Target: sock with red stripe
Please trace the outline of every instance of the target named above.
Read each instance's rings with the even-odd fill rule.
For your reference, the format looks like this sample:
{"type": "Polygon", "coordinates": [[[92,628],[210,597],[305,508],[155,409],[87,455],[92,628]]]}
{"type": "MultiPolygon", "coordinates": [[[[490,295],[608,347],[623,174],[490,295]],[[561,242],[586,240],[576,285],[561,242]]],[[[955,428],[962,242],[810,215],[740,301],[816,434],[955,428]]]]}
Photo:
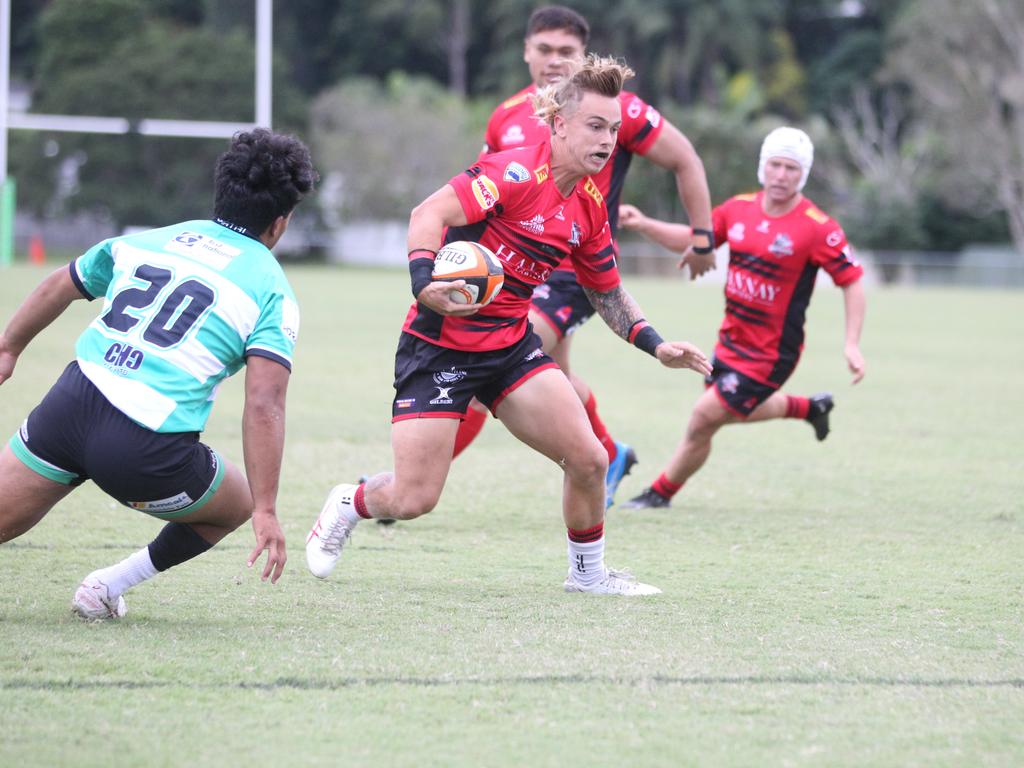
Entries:
{"type": "Polygon", "coordinates": [[[809,413],[810,405],[810,399],[805,397],[793,396],[786,395],[786,409],[785,418],[791,418],[806,419],[809,413]]]}
{"type": "Polygon", "coordinates": [[[453,453],[453,458],[457,457],[462,452],[473,442],[483,428],[487,418],[487,411],[481,411],[471,406],[467,410],[465,417],[460,423],[456,434],[456,438],[453,453]]]}
{"type": "Polygon", "coordinates": [[[580,530],[567,528],[569,569],[575,581],[583,585],[590,585],[596,583],[605,577],[607,571],[604,564],[604,556],[605,542],[602,522],[591,528],[580,530]]]}
{"type": "Polygon", "coordinates": [[[598,438],[602,445],[607,450],[609,462],[614,461],[617,454],[617,448],[614,441],[597,412],[597,408],[596,399],[591,392],[584,406],[593,431],[598,438]]]}
{"type": "MultiPolygon", "coordinates": [[[[355,492],[353,498],[353,505],[358,516],[363,519],[370,519],[371,516],[368,512],[365,500],[365,483],[360,483],[355,492]]],[[[349,522],[357,522],[357,520],[352,520],[349,522]]]]}
{"type": "Polygon", "coordinates": [[[651,486],[652,490],[667,499],[670,499],[683,487],[684,483],[676,483],[668,479],[664,473],[661,473],[651,486]]]}

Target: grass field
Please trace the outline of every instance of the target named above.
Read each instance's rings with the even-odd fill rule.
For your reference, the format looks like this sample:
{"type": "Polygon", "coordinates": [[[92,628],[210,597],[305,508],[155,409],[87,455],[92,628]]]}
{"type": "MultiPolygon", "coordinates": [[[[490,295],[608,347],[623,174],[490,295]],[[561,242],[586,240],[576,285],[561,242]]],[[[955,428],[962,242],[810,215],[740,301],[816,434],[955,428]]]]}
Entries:
{"type": "MultiPolygon", "coordinates": [[[[565,594],[559,472],[491,422],[473,449],[455,463],[439,508],[423,519],[389,529],[363,523],[331,580],[317,581],[305,570],[302,541],[331,484],[390,466],[389,424],[393,351],[408,298],[407,277],[398,273],[298,267],[289,272],[303,309],[303,325],[289,397],[288,443],[279,509],[292,557],[279,585],[262,584],[244,565],[252,533],[241,529],[211,552],[128,593],[129,615],[120,623],[88,624],[72,619],[67,606],[80,577],[145,545],[159,529],[156,521],[114,505],[91,485],[78,490],[29,533],[0,549],[0,766],[268,765],[497,766],[1024,765],[1024,325],[1021,293],[875,289],[864,339],[869,376],[851,388],[841,352],[841,293],[821,286],[811,308],[806,353],[789,391],[836,393],[832,436],[820,445],[799,421],[734,427],[721,432],[710,461],[667,510],[608,514],[608,560],[665,590],[659,598],[631,600],[565,594]]],[[[592,383],[612,432],[635,445],[641,462],[619,492],[623,500],[651,482],[675,443],[701,383],[695,374],[662,369],[594,322],[576,338],[576,369],[592,383]]],[[[0,434],[10,435],[71,357],[74,337],[98,308],[80,301],[24,354],[14,378],[0,389],[0,434]]],[[[720,287],[635,279],[628,285],[665,336],[692,340],[710,352],[721,313],[720,287]]],[[[240,462],[240,377],[224,387],[204,439],[240,462]]],[[[44,271],[21,266],[2,273],[0,302],[4,320],[44,271]]]]}

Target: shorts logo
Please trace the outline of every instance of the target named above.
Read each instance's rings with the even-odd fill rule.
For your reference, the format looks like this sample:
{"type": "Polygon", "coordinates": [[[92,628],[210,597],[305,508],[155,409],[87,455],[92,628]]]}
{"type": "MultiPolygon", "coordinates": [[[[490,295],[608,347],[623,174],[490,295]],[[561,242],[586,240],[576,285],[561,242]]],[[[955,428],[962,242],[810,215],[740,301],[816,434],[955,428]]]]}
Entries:
{"type": "Polygon", "coordinates": [[[506,166],[503,176],[503,180],[515,183],[522,183],[530,180],[530,172],[523,166],[515,161],[506,166]]]}
{"type": "Polygon", "coordinates": [[[450,370],[435,372],[432,377],[436,384],[441,385],[453,385],[464,379],[467,375],[465,371],[458,370],[453,365],[450,370]]]}
{"type": "Polygon", "coordinates": [[[397,400],[395,404],[396,408],[403,409],[412,407],[415,403],[416,398],[406,398],[397,400]]]}
{"type": "Polygon", "coordinates": [[[519,225],[531,233],[539,235],[544,233],[545,230],[544,225],[545,221],[543,215],[538,214],[529,220],[520,221],[519,225]]]}
{"type": "Polygon", "coordinates": [[[737,374],[733,372],[729,372],[722,377],[720,381],[720,388],[723,393],[730,394],[735,394],[739,386],[739,379],[737,374]]]}
{"type": "Polygon", "coordinates": [[[745,236],[745,225],[741,222],[736,222],[728,231],[727,236],[729,240],[733,240],[737,242],[743,241],[745,236]]]}
{"type": "Polygon", "coordinates": [[[569,304],[561,307],[554,313],[556,318],[563,324],[568,324],[572,315],[572,308],[569,304]]]}
{"type": "Polygon", "coordinates": [[[507,127],[500,140],[502,147],[514,144],[522,144],[525,140],[525,136],[522,127],[517,124],[512,124],[507,127]]]}
{"type": "Polygon", "coordinates": [[[829,233],[826,237],[826,243],[831,247],[835,248],[842,242],[843,236],[842,230],[836,229],[829,233]]]}
{"type": "Polygon", "coordinates": [[[21,437],[23,442],[28,443],[29,441],[29,434],[27,418],[26,418],[19,429],[19,433],[21,437]]]}
{"type": "Polygon", "coordinates": [[[533,299],[538,299],[545,300],[550,298],[550,286],[546,284],[541,284],[534,289],[533,294],[533,299]]]}
{"type": "Polygon", "coordinates": [[[536,179],[538,184],[545,182],[549,177],[550,172],[549,165],[546,163],[535,169],[533,173],[536,179]]]}
{"type": "Polygon", "coordinates": [[[627,111],[627,115],[632,119],[636,119],[641,114],[643,107],[643,103],[639,97],[634,97],[628,106],[627,111]]]}
{"type": "Polygon", "coordinates": [[[499,198],[499,192],[494,182],[485,175],[481,175],[472,181],[471,185],[474,196],[481,209],[485,211],[493,209],[497,203],[499,198]]]}
{"type": "Polygon", "coordinates": [[[769,252],[778,257],[793,255],[793,241],[788,235],[781,233],[776,236],[774,241],[768,248],[769,252]]]}
{"type": "Polygon", "coordinates": [[[524,363],[538,358],[544,355],[544,352],[542,348],[538,348],[531,351],[524,359],[524,363]]]}
{"type": "Polygon", "coordinates": [[[165,513],[177,511],[185,508],[193,503],[193,499],[187,493],[183,492],[175,496],[157,500],[149,501],[131,501],[125,502],[125,505],[136,510],[149,513],[165,513]]]}
{"type": "Polygon", "coordinates": [[[429,401],[429,404],[434,405],[442,404],[449,405],[453,403],[453,401],[450,396],[451,386],[447,387],[437,386],[438,394],[435,398],[429,401]]]}

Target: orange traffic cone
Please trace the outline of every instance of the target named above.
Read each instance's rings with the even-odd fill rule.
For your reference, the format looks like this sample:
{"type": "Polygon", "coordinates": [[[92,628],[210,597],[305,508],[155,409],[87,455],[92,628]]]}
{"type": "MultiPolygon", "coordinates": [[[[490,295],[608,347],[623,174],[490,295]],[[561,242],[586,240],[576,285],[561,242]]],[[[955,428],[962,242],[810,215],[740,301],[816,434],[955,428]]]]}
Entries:
{"type": "Polygon", "coordinates": [[[46,257],[42,236],[37,233],[31,237],[28,251],[29,259],[32,264],[41,265],[45,263],[46,257]]]}

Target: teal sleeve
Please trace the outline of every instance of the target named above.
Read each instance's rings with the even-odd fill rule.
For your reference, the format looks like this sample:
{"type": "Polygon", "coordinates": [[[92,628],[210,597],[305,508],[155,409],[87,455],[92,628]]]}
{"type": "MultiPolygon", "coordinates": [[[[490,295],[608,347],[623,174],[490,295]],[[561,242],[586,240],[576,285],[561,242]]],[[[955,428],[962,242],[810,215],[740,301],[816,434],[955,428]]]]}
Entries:
{"type": "Polygon", "coordinates": [[[294,347],[298,336],[300,318],[298,305],[291,290],[273,292],[264,303],[255,327],[246,342],[245,356],[257,355],[275,360],[291,370],[294,347]]]}
{"type": "Polygon", "coordinates": [[[93,298],[104,296],[112,279],[113,273],[112,239],[108,239],[94,246],[76,260],[73,267],[74,274],[77,278],[76,282],[87,295],[93,298]]]}

